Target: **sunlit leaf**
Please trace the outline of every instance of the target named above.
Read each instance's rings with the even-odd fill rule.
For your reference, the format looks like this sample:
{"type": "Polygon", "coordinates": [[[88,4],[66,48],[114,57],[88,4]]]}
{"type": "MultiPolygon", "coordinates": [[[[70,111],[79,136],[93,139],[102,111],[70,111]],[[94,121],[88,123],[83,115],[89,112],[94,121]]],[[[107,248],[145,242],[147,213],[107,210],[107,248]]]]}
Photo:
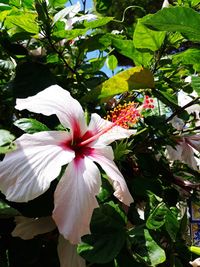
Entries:
{"type": "Polygon", "coordinates": [[[154,86],[154,81],[152,73],[149,70],[142,67],[134,67],[119,73],[109,79],[100,85],[84,98],[87,101],[98,98],[101,99],[110,97],[118,94],[136,89],[153,88],[154,86]]]}
{"type": "Polygon", "coordinates": [[[106,63],[108,68],[113,71],[114,69],[115,71],[115,67],[116,68],[118,64],[118,60],[117,59],[114,55],[111,55],[107,57],[106,63]]]}
{"type": "Polygon", "coordinates": [[[198,93],[198,97],[200,94],[200,77],[196,76],[192,76],[192,80],[191,84],[193,89],[198,93]]]}
{"type": "Polygon", "coordinates": [[[186,36],[189,40],[198,41],[200,40],[200,34],[199,30],[200,24],[200,14],[192,9],[187,7],[171,7],[169,8],[165,8],[159,11],[148,19],[144,24],[148,26],[158,30],[165,31],[180,32],[186,36]]]}
{"type": "Polygon", "coordinates": [[[146,16],[141,19],[139,19],[135,28],[133,39],[134,46],[137,48],[144,49],[149,49],[153,51],[155,51],[159,49],[163,43],[165,38],[165,32],[160,32],[154,31],[148,28],[144,25],[145,21],[147,21],[151,16],[152,15],[147,15],[149,16],[146,16]]]}
{"type": "Polygon", "coordinates": [[[9,26],[10,28],[10,25],[17,26],[22,29],[30,33],[34,34],[38,34],[39,32],[39,27],[37,23],[36,22],[36,14],[28,13],[25,14],[17,15],[8,16],[6,20],[6,22],[9,26]]]}
{"type": "Polygon", "coordinates": [[[62,7],[66,4],[67,0],[49,0],[50,7],[51,6],[54,8],[58,7],[62,7]]]}
{"type": "Polygon", "coordinates": [[[0,129],[0,146],[1,146],[11,143],[14,139],[15,138],[10,132],[6,130],[0,129]]]}
{"type": "Polygon", "coordinates": [[[16,126],[25,132],[32,134],[33,133],[41,131],[47,131],[50,129],[47,126],[34,119],[22,118],[20,119],[16,121],[15,121],[14,125],[16,126]]]}
{"type": "Polygon", "coordinates": [[[114,17],[103,17],[90,21],[84,21],[84,25],[86,29],[87,28],[89,29],[87,30],[97,28],[103,26],[107,24],[114,19],[112,18],[114,17]]]}
{"type": "Polygon", "coordinates": [[[14,149],[14,147],[13,140],[15,139],[14,135],[12,135],[9,131],[1,129],[0,132],[0,154],[4,154],[14,149]]]}

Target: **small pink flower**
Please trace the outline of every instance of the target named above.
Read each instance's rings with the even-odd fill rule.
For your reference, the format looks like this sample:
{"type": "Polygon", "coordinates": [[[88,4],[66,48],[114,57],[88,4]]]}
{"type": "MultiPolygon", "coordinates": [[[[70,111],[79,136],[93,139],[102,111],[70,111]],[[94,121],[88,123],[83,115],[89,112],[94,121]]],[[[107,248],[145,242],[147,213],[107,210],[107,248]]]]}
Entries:
{"type": "Polygon", "coordinates": [[[7,199],[16,202],[26,202],[35,198],[44,193],[49,187],[51,182],[59,176],[62,166],[67,165],[66,169],[59,182],[55,191],[53,217],[61,234],[73,244],[80,243],[81,236],[90,232],[89,225],[94,208],[99,207],[95,196],[99,193],[101,182],[100,171],[95,163],[99,164],[108,176],[114,188],[114,195],[122,202],[128,205],[133,201],[123,177],[113,160],[114,158],[112,148],[108,145],[116,140],[127,138],[135,132],[135,131],[122,128],[114,123],[105,120],[96,114],[92,114],[89,125],[86,124],[82,107],[68,92],[57,85],[53,85],[34,96],[23,99],[17,99],[17,103],[16,108],[20,110],[26,109],[32,112],[41,113],[47,116],[55,114],[63,126],[70,130],[62,131],[46,131],[33,134],[25,134],[16,140],[16,150],[7,154],[4,159],[0,164],[0,190],[5,194],[7,199]]]}

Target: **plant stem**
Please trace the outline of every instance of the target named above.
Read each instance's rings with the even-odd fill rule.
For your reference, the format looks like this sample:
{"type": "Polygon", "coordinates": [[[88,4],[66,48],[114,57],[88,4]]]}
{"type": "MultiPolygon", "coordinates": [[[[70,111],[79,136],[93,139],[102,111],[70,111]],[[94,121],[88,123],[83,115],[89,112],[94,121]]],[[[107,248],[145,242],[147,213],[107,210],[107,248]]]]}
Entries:
{"type": "Polygon", "coordinates": [[[174,112],[171,116],[167,118],[166,122],[168,122],[175,116],[180,114],[187,108],[191,106],[197,102],[198,100],[199,102],[200,97],[198,97],[188,103],[182,107],[181,107],[174,112]]]}

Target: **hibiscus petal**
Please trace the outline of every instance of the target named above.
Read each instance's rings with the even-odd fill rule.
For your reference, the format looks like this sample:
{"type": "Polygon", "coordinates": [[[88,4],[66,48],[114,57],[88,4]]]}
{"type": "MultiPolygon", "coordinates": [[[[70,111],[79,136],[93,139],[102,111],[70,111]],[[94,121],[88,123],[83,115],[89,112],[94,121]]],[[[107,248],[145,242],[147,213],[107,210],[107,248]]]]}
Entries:
{"type": "MultiPolygon", "coordinates": [[[[95,143],[94,147],[104,146],[109,144],[116,140],[127,138],[136,133],[136,131],[123,128],[119,126],[114,126],[114,127],[109,130],[109,131],[101,135],[95,143]]],[[[88,131],[91,131],[93,134],[94,135],[102,131],[113,124],[112,122],[102,119],[99,115],[94,113],[94,114],[91,115],[91,119],[88,127],[88,131]]]]}
{"type": "Polygon", "coordinates": [[[84,113],[82,108],[79,102],[72,97],[69,92],[57,85],[53,85],[33,96],[23,99],[17,99],[16,109],[21,110],[26,109],[32,112],[36,113],[40,113],[47,116],[55,114],[58,118],[63,126],[71,129],[73,135],[80,137],[80,135],[84,134],[87,128],[86,121],[85,123],[84,113]]]}
{"type": "Polygon", "coordinates": [[[197,166],[197,161],[195,160],[194,153],[193,149],[185,142],[184,142],[182,146],[183,146],[182,154],[181,157],[182,161],[189,165],[191,167],[196,170],[198,169],[197,166]]]}
{"type": "Polygon", "coordinates": [[[15,237],[19,237],[22,239],[26,240],[34,238],[37,235],[47,233],[55,229],[56,227],[55,223],[50,216],[46,217],[36,218],[30,218],[22,216],[16,216],[15,219],[16,226],[12,232],[12,236],[15,237]]]}
{"type": "Polygon", "coordinates": [[[69,18],[75,17],[74,16],[80,11],[81,7],[80,2],[77,2],[76,4],[65,8],[61,10],[57,13],[56,14],[53,18],[53,25],[58,21],[63,19],[68,15],[69,18]]]}
{"type": "Polygon", "coordinates": [[[113,183],[114,191],[115,189],[114,195],[122,202],[128,206],[133,202],[133,199],[129,191],[125,181],[124,178],[115,164],[113,160],[114,158],[112,148],[107,146],[108,147],[102,148],[98,148],[94,150],[92,154],[87,157],[91,158],[94,161],[98,163],[106,173],[110,179],[113,183]]]}
{"type": "Polygon", "coordinates": [[[181,157],[183,150],[182,141],[181,143],[175,146],[175,148],[172,148],[174,147],[168,145],[167,147],[166,145],[166,149],[167,155],[169,159],[174,161],[177,160],[181,161],[181,157]]]}
{"type": "Polygon", "coordinates": [[[185,137],[186,142],[195,149],[199,152],[200,152],[200,135],[193,135],[191,136],[185,137]]]}
{"type": "Polygon", "coordinates": [[[59,144],[71,138],[71,136],[66,132],[50,131],[52,132],[41,132],[33,134],[25,134],[16,140],[16,150],[7,154],[2,162],[0,162],[0,190],[5,194],[7,199],[16,202],[26,202],[37,197],[45,192],[49,188],[51,181],[55,179],[59,174],[61,170],[61,167],[71,161],[75,157],[74,152],[66,147],[64,148],[59,144]]]}
{"type": "Polygon", "coordinates": [[[61,235],[60,234],[58,242],[58,246],[57,251],[58,249],[58,254],[60,262],[60,267],[86,267],[86,265],[85,261],[82,257],[78,255],[77,250],[77,246],[75,245],[73,245],[61,235]]]}
{"type": "Polygon", "coordinates": [[[101,184],[100,174],[98,168],[90,159],[86,158],[80,158],[73,161],[67,166],[66,171],[64,175],[57,186],[55,193],[55,207],[53,213],[53,217],[56,223],[61,234],[72,243],[75,244],[80,242],[83,235],[90,233],[89,225],[94,208],[98,207],[97,201],[95,197],[99,192],[101,184]]]}

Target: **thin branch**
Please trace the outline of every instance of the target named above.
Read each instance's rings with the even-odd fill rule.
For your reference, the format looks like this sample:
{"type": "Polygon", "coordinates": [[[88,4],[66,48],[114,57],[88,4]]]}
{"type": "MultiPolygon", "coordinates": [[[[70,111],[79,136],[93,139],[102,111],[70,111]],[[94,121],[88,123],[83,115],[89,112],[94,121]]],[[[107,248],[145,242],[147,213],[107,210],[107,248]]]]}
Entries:
{"type": "Polygon", "coordinates": [[[86,7],[86,0],[81,0],[83,5],[83,11],[85,15],[86,7]]]}
{"type": "Polygon", "coordinates": [[[193,105],[197,102],[199,101],[200,97],[198,97],[188,103],[182,107],[181,107],[174,112],[171,116],[167,118],[166,122],[168,122],[175,116],[180,114],[187,108],[193,105]]]}

